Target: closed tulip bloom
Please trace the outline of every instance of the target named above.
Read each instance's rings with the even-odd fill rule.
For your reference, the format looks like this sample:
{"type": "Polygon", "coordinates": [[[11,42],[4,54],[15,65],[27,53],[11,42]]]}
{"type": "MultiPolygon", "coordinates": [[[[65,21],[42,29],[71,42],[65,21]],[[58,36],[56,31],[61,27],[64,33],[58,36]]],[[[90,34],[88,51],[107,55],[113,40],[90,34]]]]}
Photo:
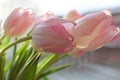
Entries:
{"type": "Polygon", "coordinates": [[[32,34],[32,44],[34,49],[39,50],[44,50],[46,52],[52,52],[58,54],[64,53],[70,51],[74,48],[75,45],[73,35],[72,37],[71,33],[75,25],[76,24],[70,21],[58,18],[52,18],[50,19],[49,19],[43,22],[34,28],[32,34]]]}
{"type": "Polygon", "coordinates": [[[7,36],[11,37],[15,37],[23,34],[33,25],[35,21],[34,18],[34,14],[32,10],[33,9],[25,9],[21,8],[17,8],[15,9],[11,12],[11,13],[6,19],[3,25],[4,30],[4,34],[7,36]]]}
{"type": "Polygon", "coordinates": [[[110,48],[120,48],[120,33],[108,43],[105,45],[105,47],[110,48]]]}
{"type": "Polygon", "coordinates": [[[45,14],[38,17],[35,22],[35,26],[39,25],[40,23],[47,20],[51,18],[56,18],[56,16],[50,11],[46,13],[45,14]]]}
{"type": "Polygon", "coordinates": [[[70,11],[62,18],[67,19],[71,21],[74,21],[82,17],[81,16],[78,11],[77,13],[77,11],[78,10],[72,10],[70,11]]]}
{"type": "Polygon", "coordinates": [[[112,16],[110,12],[111,11],[105,10],[100,12],[94,13],[92,13],[85,16],[81,18],[76,21],[77,25],[74,29],[72,33],[75,39],[76,45],[76,46],[69,54],[77,56],[79,56],[83,54],[85,53],[83,52],[94,50],[100,48],[113,39],[119,32],[119,28],[115,27],[117,26],[111,25],[112,21],[112,16]]]}

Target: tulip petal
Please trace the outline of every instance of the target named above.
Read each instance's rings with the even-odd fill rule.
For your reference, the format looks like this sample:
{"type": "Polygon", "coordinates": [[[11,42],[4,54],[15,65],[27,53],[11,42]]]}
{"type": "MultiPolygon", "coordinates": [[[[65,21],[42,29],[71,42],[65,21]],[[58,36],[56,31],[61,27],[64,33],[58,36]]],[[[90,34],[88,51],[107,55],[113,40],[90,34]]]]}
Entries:
{"type": "Polygon", "coordinates": [[[95,37],[90,43],[89,45],[86,49],[87,51],[88,49],[88,51],[97,49],[103,46],[114,38],[119,32],[119,28],[116,27],[112,25],[110,25],[108,29],[104,30],[105,31],[95,37]]]}
{"type": "Polygon", "coordinates": [[[18,24],[17,23],[18,28],[17,26],[15,30],[13,33],[13,34],[17,33],[17,35],[20,35],[27,31],[32,25],[33,27],[34,21],[34,14],[31,12],[33,12],[32,9],[25,9],[23,14],[22,15],[20,20],[18,24]]]}
{"type": "Polygon", "coordinates": [[[88,47],[89,43],[89,37],[96,28],[98,24],[101,24],[99,23],[108,17],[111,17],[111,15],[108,15],[109,11],[107,12],[108,11],[103,11],[101,12],[90,14],[81,18],[75,22],[78,24],[75,29],[74,29],[72,33],[73,33],[73,35],[75,38],[76,43],[78,44],[80,48],[84,48],[88,47]]]}
{"type": "MultiPolygon", "coordinates": [[[[116,29],[116,33],[118,33],[118,28],[114,26],[111,27],[110,25],[112,23],[112,18],[108,16],[105,20],[102,21],[95,29],[92,34],[89,36],[89,38],[87,42],[89,42],[89,46],[86,48],[86,50],[89,50],[91,48],[91,44],[94,45],[94,43],[98,41],[98,43],[100,43],[100,41],[105,40],[103,39],[99,41],[99,37],[103,37],[103,38],[110,34],[109,32],[114,30],[116,29]],[[114,29],[114,27],[116,28],[114,29]],[[113,29],[113,30],[110,30],[113,29]],[[103,36],[106,35],[106,36],[103,36]],[[105,34],[103,35],[103,34],[105,34]],[[97,40],[95,41],[95,40],[97,40]],[[108,33],[109,33],[109,34],[108,33]],[[102,35],[102,36],[101,35],[102,35]],[[97,38],[97,39],[96,38],[97,38]]],[[[106,39],[106,43],[108,40],[111,40],[111,38],[114,38],[111,36],[111,38],[108,38],[106,39]]],[[[99,47],[99,46],[102,47],[98,44],[98,46],[97,45],[95,46],[96,48],[95,49],[98,47],[99,47]]],[[[102,41],[105,42],[105,41],[102,41]]],[[[113,34],[115,36],[114,34],[113,34]]],[[[112,32],[113,33],[113,32],[112,32]]],[[[101,39],[101,38],[100,38],[101,39]]]]}
{"type": "Polygon", "coordinates": [[[77,25],[74,31],[76,32],[73,34],[79,34],[80,36],[83,35],[81,36],[86,35],[90,35],[94,29],[95,29],[98,24],[109,16],[110,16],[112,15],[108,15],[104,12],[106,11],[101,11],[103,12],[94,13],[87,15],[81,18],[76,21],[77,25]]]}
{"type": "Polygon", "coordinates": [[[112,40],[104,46],[110,48],[120,48],[120,33],[114,38],[112,39],[114,40],[112,40]]]}
{"type": "Polygon", "coordinates": [[[81,16],[76,10],[70,10],[72,11],[68,12],[68,14],[64,16],[64,19],[67,19],[71,21],[74,21],[82,17],[81,16]]]}
{"type": "Polygon", "coordinates": [[[52,19],[48,19],[47,21],[43,21],[48,25],[60,25],[58,24],[62,25],[63,25],[63,26],[66,30],[67,31],[71,34],[71,33],[75,27],[76,24],[74,22],[67,20],[59,18],[50,18],[52,19]]]}
{"type": "MultiPolygon", "coordinates": [[[[33,46],[36,50],[40,50],[42,49],[47,52],[62,53],[70,51],[75,45],[76,44],[72,41],[74,40],[71,34],[69,34],[69,32],[64,28],[65,27],[58,22],[64,23],[64,21],[59,21],[59,19],[57,23],[57,20],[53,19],[51,19],[46,21],[45,21],[39,25],[35,27],[35,28],[32,33],[33,37],[32,35],[32,40],[33,46]],[[52,21],[53,20],[55,21],[52,21]]],[[[61,18],[60,20],[62,20],[61,18]]]]}
{"type": "MultiPolygon", "coordinates": [[[[3,26],[5,31],[4,31],[6,35],[7,33],[5,32],[10,31],[11,27],[10,25],[14,25],[13,26],[12,28],[16,26],[18,24],[14,22],[17,21],[17,23],[19,19],[16,19],[20,17],[19,16],[21,17],[22,13],[23,13],[22,8],[17,8],[9,15],[4,24],[4,26],[3,26]],[[18,13],[20,14],[15,14],[18,13]],[[11,19],[12,19],[12,20],[11,21],[11,19]]],[[[12,29],[12,31],[13,31],[13,30],[12,29]]]]}
{"type": "Polygon", "coordinates": [[[96,37],[100,35],[108,30],[110,25],[112,22],[112,17],[109,17],[109,16],[105,19],[99,24],[98,25],[94,30],[90,36],[89,35],[87,40],[86,40],[88,44],[96,37]]]}
{"type": "Polygon", "coordinates": [[[34,15],[32,9],[26,9],[20,8],[16,8],[8,17],[5,22],[3,26],[5,35],[6,35],[10,37],[13,36],[11,37],[15,36],[14,37],[22,34],[26,32],[28,29],[29,28],[34,24],[34,15]]]}
{"type": "Polygon", "coordinates": [[[85,51],[83,50],[82,50],[76,46],[76,47],[73,48],[72,51],[71,50],[68,54],[74,57],[79,57],[83,55],[84,53],[85,55],[85,51]]]}
{"type": "Polygon", "coordinates": [[[50,11],[48,12],[47,13],[43,15],[38,17],[35,22],[35,26],[39,25],[40,23],[47,20],[51,18],[56,18],[56,16],[50,11]]]}

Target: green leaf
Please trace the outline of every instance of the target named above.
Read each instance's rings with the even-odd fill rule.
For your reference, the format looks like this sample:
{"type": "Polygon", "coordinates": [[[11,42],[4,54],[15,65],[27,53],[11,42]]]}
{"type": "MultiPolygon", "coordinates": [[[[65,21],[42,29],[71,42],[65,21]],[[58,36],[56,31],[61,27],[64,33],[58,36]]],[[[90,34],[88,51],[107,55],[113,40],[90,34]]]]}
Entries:
{"type": "MultiPolygon", "coordinates": [[[[3,55],[0,59],[0,80],[5,80],[5,73],[6,75],[5,66],[6,62],[5,55],[3,55]]],[[[3,36],[0,40],[1,42],[0,49],[1,49],[5,46],[10,42],[10,38],[8,37],[3,36]]]]}
{"type": "Polygon", "coordinates": [[[10,48],[19,43],[27,41],[32,39],[32,36],[27,36],[29,37],[25,37],[17,40],[7,45],[1,49],[0,54],[0,58],[3,54],[4,55],[6,54],[4,52],[8,50],[10,48]]]}
{"type": "Polygon", "coordinates": [[[1,45],[0,44],[0,49],[1,49],[5,46],[10,42],[10,38],[9,37],[5,37],[1,45]]]}
{"type": "Polygon", "coordinates": [[[2,56],[0,59],[0,80],[5,80],[5,70],[4,72],[5,64],[5,56],[2,56]]]}
{"type": "Polygon", "coordinates": [[[19,56],[27,49],[29,45],[29,41],[25,41],[22,45],[21,47],[20,45],[20,47],[17,51],[15,55],[15,62],[17,58],[18,60],[18,56],[19,56]]]}
{"type": "Polygon", "coordinates": [[[39,63],[37,68],[37,72],[35,76],[34,80],[38,80],[39,76],[47,70],[58,58],[60,56],[55,54],[51,54],[48,56],[39,63]]]}
{"type": "Polygon", "coordinates": [[[63,55],[59,55],[57,59],[56,59],[54,63],[55,63],[69,55],[65,54],[61,54],[63,55]]]}
{"type": "Polygon", "coordinates": [[[4,33],[3,35],[0,35],[0,45],[2,42],[5,37],[4,33]]]}
{"type": "Polygon", "coordinates": [[[31,60],[28,60],[28,61],[24,67],[22,69],[16,79],[17,80],[33,80],[33,79],[35,75],[38,62],[41,55],[42,54],[35,53],[36,55],[35,54],[31,60]]]}
{"type": "Polygon", "coordinates": [[[9,60],[9,63],[8,61],[5,67],[5,73],[7,73],[10,69],[12,64],[12,60],[9,60]]]}
{"type": "Polygon", "coordinates": [[[43,79],[45,80],[49,80],[49,79],[47,76],[43,76],[43,79]]]}
{"type": "Polygon", "coordinates": [[[20,54],[19,59],[18,57],[17,61],[15,61],[11,68],[9,75],[9,79],[11,80],[15,80],[14,79],[18,74],[25,64],[29,58],[32,54],[32,50],[34,49],[30,48],[28,49],[24,52],[20,54]]]}
{"type": "Polygon", "coordinates": [[[45,76],[47,76],[51,74],[55,73],[59,71],[67,68],[71,66],[73,64],[64,64],[66,65],[59,66],[55,68],[51,69],[46,72],[42,74],[40,74],[42,75],[38,77],[41,78],[45,76]]]}

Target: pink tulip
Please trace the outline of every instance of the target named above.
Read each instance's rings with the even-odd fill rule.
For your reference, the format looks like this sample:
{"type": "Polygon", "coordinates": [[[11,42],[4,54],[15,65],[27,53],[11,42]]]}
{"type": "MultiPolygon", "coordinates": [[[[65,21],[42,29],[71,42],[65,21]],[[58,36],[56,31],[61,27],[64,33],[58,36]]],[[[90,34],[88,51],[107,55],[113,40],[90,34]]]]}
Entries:
{"type": "Polygon", "coordinates": [[[35,26],[39,25],[40,23],[47,20],[51,18],[55,18],[56,16],[50,11],[48,12],[47,13],[43,15],[38,17],[35,22],[35,26]]]}
{"type": "Polygon", "coordinates": [[[120,48],[120,33],[108,43],[105,45],[105,47],[110,48],[120,48]]]}
{"type": "Polygon", "coordinates": [[[75,25],[76,24],[70,21],[58,18],[52,18],[50,19],[49,19],[43,22],[34,28],[32,34],[32,40],[33,48],[37,50],[43,50],[47,52],[51,52],[61,54],[59,53],[64,53],[70,51],[74,48],[75,45],[73,36],[71,35],[71,31],[72,31],[75,25]]]}
{"type": "MultiPolygon", "coordinates": [[[[120,48],[120,32],[114,39],[105,45],[105,47],[110,48],[120,48]]],[[[116,14],[114,14],[113,17],[113,23],[111,24],[113,24],[120,27],[120,13],[116,14]]]]}
{"type": "Polygon", "coordinates": [[[113,17],[113,23],[112,24],[120,27],[120,13],[116,13],[118,14],[114,14],[113,17]]]}
{"type": "Polygon", "coordinates": [[[100,48],[113,39],[119,32],[119,28],[118,28],[113,25],[111,25],[112,21],[112,16],[110,12],[111,11],[105,10],[104,11],[96,13],[89,14],[81,18],[76,21],[77,25],[74,29],[72,33],[73,36],[75,40],[76,46],[69,54],[76,56],[83,54],[84,52],[94,50],[100,48]]]}
{"type": "Polygon", "coordinates": [[[67,19],[71,21],[74,21],[82,17],[81,16],[76,10],[72,10],[68,12],[67,15],[64,16],[64,19],[67,19]]]}
{"type": "Polygon", "coordinates": [[[3,26],[5,35],[10,37],[14,37],[24,34],[34,23],[34,15],[32,9],[25,9],[21,8],[18,8],[14,9],[10,15],[9,15],[5,21],[4,25],[3,26]]]}

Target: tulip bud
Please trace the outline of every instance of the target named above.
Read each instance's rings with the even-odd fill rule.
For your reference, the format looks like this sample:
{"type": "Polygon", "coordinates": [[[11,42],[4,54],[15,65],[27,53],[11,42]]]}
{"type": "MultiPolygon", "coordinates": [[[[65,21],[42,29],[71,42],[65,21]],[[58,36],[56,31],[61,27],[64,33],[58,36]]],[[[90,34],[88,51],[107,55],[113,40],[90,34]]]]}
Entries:
{"type": "Polygon", "coordinates": [[[68,12],[67,15],[64,16],[64,19],[67,19],[71,21],[74,21],[82,17],[81,16],[76,10],[72,10],[68,12]]]}
{"type": "Polygon", "coordinates": [[[3,25],[4,30],[4,34],[7,36],[11,37],[15,37],[23,34],[34,24],[34,15],[32,9],[26,9],[20,8],[16,8],[16,10],[15,8],[9,16],[8,16],[3,25]]]}
{"type": "Polygon", "coordinates": [[[110,42],[105,45],[105,47],[110,48],[120,48],[120,33],[115,37],[110,41],[110,42]]]}
{"type": "Polygon", "coordinates": [[[74,45],[75,47],[74,39],[70,32],[72,32],[70,31],[74,28],[75,24],[70,21],[58,18],[52,18],[50,19],[49,19],[43,22],[34,28],[32,34],[32,40],[33,48],[35,48],[37,50],[41,50],[41,49],[47,52],[49,52],[58,53],[58,54],[67,52],[73,49],[74,45]]]}
{"type": "Polygon", "coordinates": [[[69,53],[73,55],[73,54],[76,55],[76,54],[78,55],[81,50],[85,51],[89,51],[94,50],[100,48],[105,45],[105,44],[109,42],[118,34],[120,30],[116,26],[112,25],[111,26],[112,20],[112,16],[110,12],[111,11],[105,10],[101,12],[94,13],[84,16],[76,21],[77,25],[74,29],[72,33],[72,34],[75,39],[77,51],[74,50],[74,49],[70,52],[69,53]]]}
{"type": "Polygon", "coordinates": [[[35,22],[35,26],[39,25],[40,23],[47,20],[51,18],[56,18],[56,16],[50,11],[48,12],[47,13],[43,15],[38,17],[35,22]]]}

